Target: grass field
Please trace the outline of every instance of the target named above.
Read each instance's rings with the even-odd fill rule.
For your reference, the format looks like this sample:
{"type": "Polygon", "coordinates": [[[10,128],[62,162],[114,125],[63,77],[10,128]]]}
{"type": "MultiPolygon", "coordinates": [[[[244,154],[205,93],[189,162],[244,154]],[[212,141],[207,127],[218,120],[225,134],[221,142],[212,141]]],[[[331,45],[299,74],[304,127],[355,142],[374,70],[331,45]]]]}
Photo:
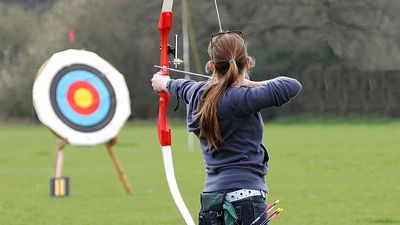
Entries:
{"type": "MultiPolygon", "coordinates": [[[[113,165],[104,146],[84,148],[68,146],[66,150],[63,174],[71,177],[71,197],[55,199],[48,196],[49,179],[53,171],[55,150],[57,139],[44,126],[0,125],[0,225],[152,225],[156,224],[175,225],[184,223],[169,193],[164,174],[160,150],[155,134],[155,127],[153,123],[136,122],[128,124],[122,131],[115,150],[135,190],[133,196],[128,196],[120,183],[113,165]]],[[[267,178],[270,191],[270,202],[280,198],[280,204],[285,210],[281,217],[270,224],[305,225],[369,225],[400,224],[400,121],[370,124],[363,123],[353,124],[325,124],[321,123],[289,124],[267,124],[264,141],[270,152],[270,173],[267,178]]],[[[181,192],[193,216],[197,221],[198,199],[204,179],[204,168],[199,148],[192,152],[187,151],[187,139],[184,124],[172,124],[173,136],[173,150],[176,173],[181,192]]]]}

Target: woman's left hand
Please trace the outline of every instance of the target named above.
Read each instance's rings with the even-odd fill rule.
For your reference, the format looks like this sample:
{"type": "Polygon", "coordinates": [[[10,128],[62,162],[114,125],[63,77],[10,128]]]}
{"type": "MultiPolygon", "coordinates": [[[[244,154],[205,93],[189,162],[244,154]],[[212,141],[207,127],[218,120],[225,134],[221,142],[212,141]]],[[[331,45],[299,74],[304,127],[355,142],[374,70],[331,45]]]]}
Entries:
{"type": "Polygon", "coordinates": [[[170,77],[168,76],[158,74],[160,73],[155,73],[153,76],[153,78],[151,80],[154,91],[159,92],[157,93],[167,91],[167,87],[166,89],[167,83],[170,79],[170,77]]]}

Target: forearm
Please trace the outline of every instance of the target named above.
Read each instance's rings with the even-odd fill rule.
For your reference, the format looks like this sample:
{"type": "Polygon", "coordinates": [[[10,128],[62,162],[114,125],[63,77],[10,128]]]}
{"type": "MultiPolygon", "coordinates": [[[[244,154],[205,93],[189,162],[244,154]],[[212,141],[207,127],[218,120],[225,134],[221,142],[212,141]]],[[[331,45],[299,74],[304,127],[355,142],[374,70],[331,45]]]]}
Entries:
{"type": "Polygon", "coordinates": [[[186,103],[188,103],[191,96],[192,96],[193,92],[192,88],[197,82],[191,80],[179,79],[170,79],[166,84],[166,90],[172,95],[176,96],[180,99],[184,101],[186,103]]]}

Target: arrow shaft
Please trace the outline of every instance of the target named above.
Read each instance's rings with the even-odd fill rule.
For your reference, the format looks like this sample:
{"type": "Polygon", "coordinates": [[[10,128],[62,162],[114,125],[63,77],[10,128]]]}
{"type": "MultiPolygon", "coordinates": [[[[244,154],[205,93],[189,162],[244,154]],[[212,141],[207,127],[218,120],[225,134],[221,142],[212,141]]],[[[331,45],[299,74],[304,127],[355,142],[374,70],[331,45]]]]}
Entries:
{"type": "Polygon", "coordinates": [[[192,75],[206,78],[211,78],[211,76],[206,75],[192,72],[176,69],[162,66],[154,65],[155,68],[159,68],[161,69],[160,71],[164,70],[169,71],[179,72],[180,73],[192,75]]]}

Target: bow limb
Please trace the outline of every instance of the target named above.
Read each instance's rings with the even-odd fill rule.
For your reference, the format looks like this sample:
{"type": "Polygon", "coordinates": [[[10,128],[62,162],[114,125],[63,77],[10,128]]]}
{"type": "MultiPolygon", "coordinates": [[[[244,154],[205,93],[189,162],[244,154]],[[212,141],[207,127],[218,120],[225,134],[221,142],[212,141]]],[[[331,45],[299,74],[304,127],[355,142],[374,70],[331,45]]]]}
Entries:
{"type": "MultiPolygon", "coordinates": [[[[167,117],[167,109],[170,95],[166,92],[162,92],[158,95],[160,96],[159,103],[158,128],[158,137],[162,152],[165,171],[168,185],[171,193],[176,205],[177,206],[187,225],[195,225],[194,221],[182,198],[176,180],[172,158],[171,137],[171,130],[168,124],[167,117]]],[[[169,68],[168,51],[168,36],[172,26],[172,20],[173,14],[172,10],[173,0],[164,0],[159,20],[158,26],[160,33],[160,42],[161,46],[160,59],[160,66],[169,68]]],[[[169,76],[169,71],[164,69],[160,69],[159,74],[169,76]]]]}

